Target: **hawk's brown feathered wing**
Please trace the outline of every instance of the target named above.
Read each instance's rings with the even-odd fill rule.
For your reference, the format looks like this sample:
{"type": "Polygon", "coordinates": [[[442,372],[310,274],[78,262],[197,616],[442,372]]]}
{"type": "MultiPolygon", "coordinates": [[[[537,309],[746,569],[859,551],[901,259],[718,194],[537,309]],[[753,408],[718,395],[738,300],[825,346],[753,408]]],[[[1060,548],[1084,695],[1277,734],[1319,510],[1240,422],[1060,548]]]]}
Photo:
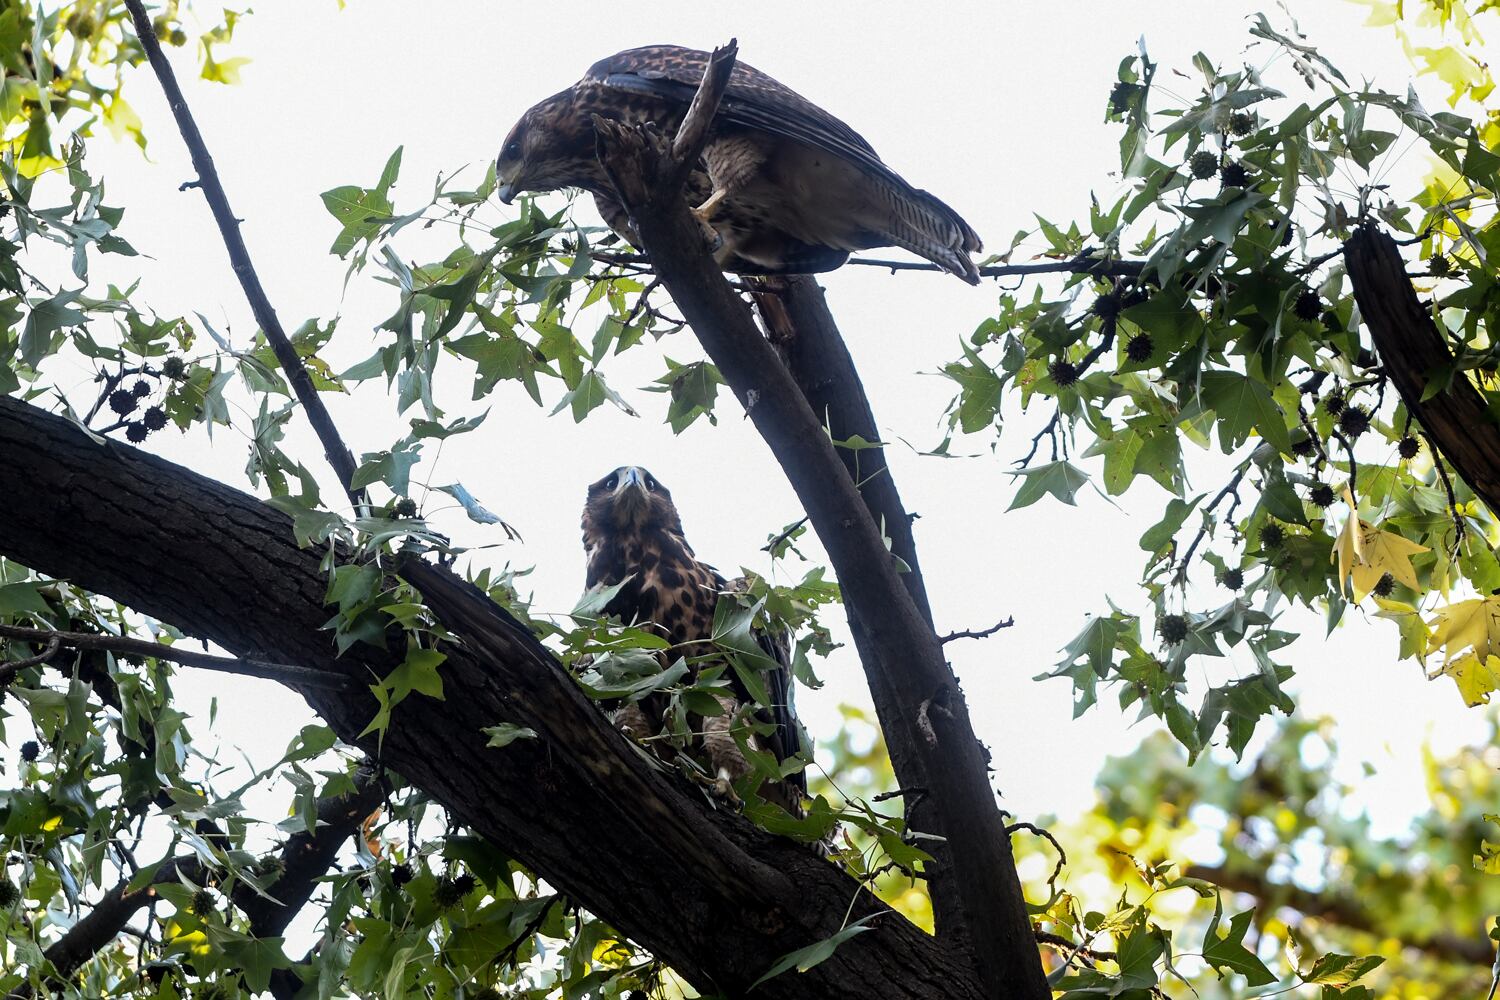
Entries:
{"type": "MultiPolygon", "coordinates": [[[[969,254],[983,249],[978,235],[954,210],[933,195],[910,185],[880,159],[868,142],[845,123],[771,77],[737,61],[716,118],[716,128],[737,127],[781,137],[842,159],[854,167],[864,188],[857,198],[861,211],[842,228],[813,220],[811,230],[791,234],[814,244],[821,235],[829,246],[850,250],[886,245],[900,245],[975,283],[979,276],[969,254]]],[[[582,80],[686,108],[700,83],[710,54],[678,46],[656,45],[626,50],[595,63],[582,80]]]]}

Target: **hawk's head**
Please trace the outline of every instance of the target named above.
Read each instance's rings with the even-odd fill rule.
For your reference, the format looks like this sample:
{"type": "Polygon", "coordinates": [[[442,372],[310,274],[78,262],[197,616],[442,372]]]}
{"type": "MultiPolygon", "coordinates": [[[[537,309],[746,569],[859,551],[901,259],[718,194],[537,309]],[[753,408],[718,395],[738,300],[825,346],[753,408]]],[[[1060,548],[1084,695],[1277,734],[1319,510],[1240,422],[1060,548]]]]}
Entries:
{"type": "Polygon", "coordinates": [[[567,187],[593,188],[604,182],[595,152],[591,121],[577,112],[572,91],[564,91],[540,102],[525,112],[506,137],[496,163],[497,196],[507,205],[522,191],[549,191],[567,187]]]}
{"type": "Polygon", "coordinates": [[[681,521],[668,491],[646,469],[631,466],[617,468],[589,486],[582,519],[585,546],[592,552],[612,540],[641,536],[653,532],[663,532],[680,536],[682,532],[681,521]]]}

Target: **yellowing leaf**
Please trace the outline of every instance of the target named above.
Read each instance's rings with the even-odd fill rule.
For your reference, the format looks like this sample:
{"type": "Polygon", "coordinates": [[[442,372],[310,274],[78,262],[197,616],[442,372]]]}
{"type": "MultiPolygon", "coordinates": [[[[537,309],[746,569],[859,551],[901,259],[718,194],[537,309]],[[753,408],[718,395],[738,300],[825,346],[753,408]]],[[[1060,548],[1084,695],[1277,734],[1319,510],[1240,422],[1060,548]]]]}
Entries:
{"type": "Polygon", "coordinates": [[[1396,623],[1400,632],[1400,657],[1421,659],[1429,650],[1430,634],[1428,625],[1414,606],[1409,604],[1375,595],[1374,601],[1380,610],[1376,613],[1378,617],[1389,619],[1396,623]]]}
{"type": "Polygon", "coordinates": [[[1491,596],[1463,601],[1437,609],[1435,617],[1428,623],[1434,628],[1428,646],[1428,653],[1443,649],[1445,663],[1451,661],[1467,650],[1471,650],[1476,657],[1488,658],[1494,650],[1500,650],[1500,597],[1491,596]]]}
{"type": "Polygon", "coordinates": [[[1419,589],[1419,583],[1409,557],[1430,550],[1393,532],[1384,531],[1358,518],[1354,499],[1347,486],[1342,493],[1352,512],[1335,543],[1333,557],[1338,562],[1340,586],[1352,577],[1352,589],[1355,600],[1362,600],[1387,572],[1397,581],[1414,590],[1419,589]]]}
{"type": "Polygon", "coordinates": [[[1461,696],[1469,707],[1475,707],[1489,702],[1491,693],[1500,688],[1500,658],[1490,654],[1482,663],[1477,656],[1469,654],[1444,666],[1443,673],[1454,678],[1461,696]]]}

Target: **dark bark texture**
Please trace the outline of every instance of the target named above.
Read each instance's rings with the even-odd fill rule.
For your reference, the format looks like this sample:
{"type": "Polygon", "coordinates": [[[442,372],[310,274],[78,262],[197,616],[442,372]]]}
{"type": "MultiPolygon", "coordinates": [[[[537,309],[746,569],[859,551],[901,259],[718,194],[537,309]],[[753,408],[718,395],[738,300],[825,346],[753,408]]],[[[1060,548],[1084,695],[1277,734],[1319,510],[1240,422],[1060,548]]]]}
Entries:
{"type": "MultiPolygon", "coordinates": [[[[443,702],[414,695],[397,707],[382,761],[442,803],[453,815],[669,963],[701,990],[741,995],[778,957],[835,933],[853,899],[852,917],[876,914],[877,931],[856,936],[807,974],[785,974],[757,989],[756,996],[798,998],[903,996],[973,998],[985,995],[960,955],[894,913],[805,846],[766,834],[739,816],[709,807],[617,734],[539,642],[511,616],[448,571],[413,562],[402,569],[461,642],[446,649],[443,702]],[[488,750],[482,728],[504,721],[530,726],[539,737],[488,750]]],[[[14,399],[0,399],[0,488],[13,502],[0,531],[0,554],[114,599],[245,657],[292,663],[368,681],[395,665],[386,652],[363,646],[337,659],[330,640],[318,552],[296,548],[287,517],[234,489],[126,446],[95,444],[72,423],[14,399]]],[[[377,710],[373,698],[308,688],[300,692],[341,737],[374,753],[373,741],[355,738],[377,710]]]]}
{"type": "Polygon", "coordinates": [[[1444,458],[1492,510],[1500,510],[1500,424],[1464,372],[1454,373],[1448,387],[1425,400],[1421,399],[1431,379],[1453,364],[1454,354],[1406,275],[1405,263],[1392,236],[1369,225],[1356,231],[1345,245],[1344,259],[1362,319],[1367,327],[1383,367],[1408,408],[1444,458]]]}
{"type": "MultiPolygon", "coordinates": [[[[857,436],[870,443],[881,440],[874,413],[847,346],[838,329],[821,288],[813,276],[787,276],[760,280],[766,291],[754,296],[755,308],[766,331],[816,418],[820,418],[833,441],[848,441],[857,436]]],[[[835,449],[875,524],[882,526],[894,552],[910,569],[899,577],[929,631],[935,629],[909,516],[881,447],[855,449],[835,449]]],[[[905,797],[906,818],[915,830],[941,831],[941,819],[936,815],[935,802],[921,790],[929,787],[923,756],[914,744],[916,732],[890,732],[884,732],[894,771],[910,794],[905,797]]],[[[966,922],[955,917],[962,912],[952,854],[946,843],[934,841],[925,848],[935,857],[927,872],[938,935],[973,954],[966,922]]],[[[859,607],[849,602],[845,610],[855,644],[864,663],[878,662],[877,639],[863,621],[859,607]]],[[[867,672],[876,706],[892,705],[898,696],[884,671],[867,672]]]]}

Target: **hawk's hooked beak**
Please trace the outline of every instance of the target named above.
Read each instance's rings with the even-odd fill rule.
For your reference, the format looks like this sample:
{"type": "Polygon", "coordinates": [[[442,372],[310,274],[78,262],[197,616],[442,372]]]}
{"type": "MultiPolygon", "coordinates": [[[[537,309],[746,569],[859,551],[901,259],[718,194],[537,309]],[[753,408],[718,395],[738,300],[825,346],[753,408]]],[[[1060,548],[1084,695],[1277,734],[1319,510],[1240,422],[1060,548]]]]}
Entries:
{"type": "Polygon", "coordinates": [[[514,183],[505,183],[499,187],[496,193],[499,199],[504,205],[510,205],[519,192],[516,189],[514,183]]]}
{"type": "Polygon", "coordinates": [[[626,468],[616,492],[618,494],[631,487],[640,493],[647,492],[644,475],[641,470],[635,467],[626,468]]]}

